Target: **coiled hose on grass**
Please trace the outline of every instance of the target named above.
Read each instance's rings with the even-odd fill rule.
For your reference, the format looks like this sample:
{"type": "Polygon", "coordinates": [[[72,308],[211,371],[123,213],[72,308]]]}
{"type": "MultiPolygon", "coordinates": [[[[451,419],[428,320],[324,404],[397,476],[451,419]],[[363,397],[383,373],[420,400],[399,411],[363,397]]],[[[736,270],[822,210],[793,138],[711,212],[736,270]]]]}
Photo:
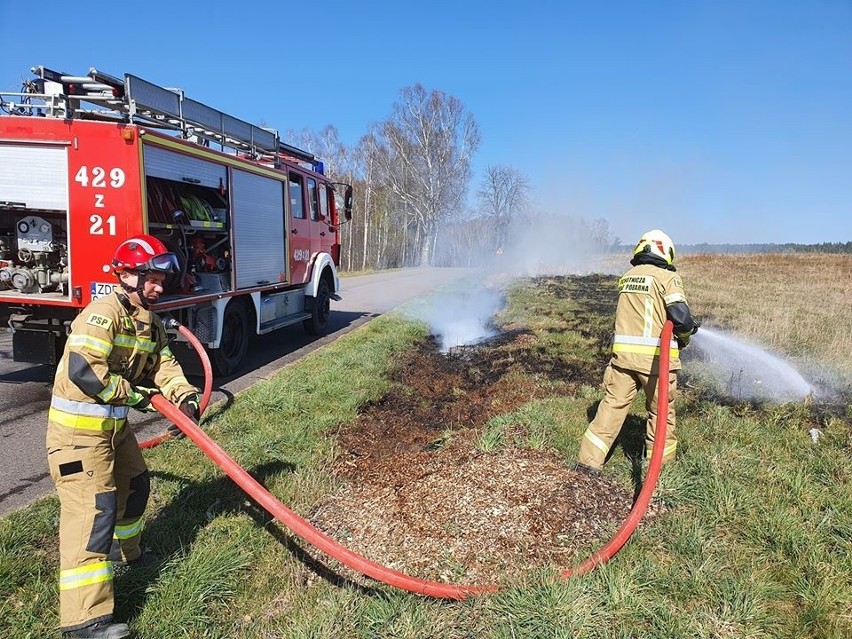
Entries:
{"type": "MultiPolygon", "coordinates": [[[[414,577],[378,564],[361,556],[345,547],[284,505],[235,461],[195,423],[161,395],[153,395],[151,402],[165,417],[175,423],[195,444],[257,503],[276,519],[304,540],[350,568],[381,582],[413,593],[438,598],[461,600],[476,595],[497,590],[496,586],[446,584],[414,577]]],[[[632,534],[646,511],[659,476],[665,446],[654,446],[645,482],[628,516],[613,537],[599,550],[579,565],[560,572],[563,578],[586,574],[615,555],[632,534]]],[[[658,409],[655,440],[660,443],[666,440],[668,404],[668,384],[670,357],[668,345],[672,337],[672,324],[667,320],[661,333],[658,385],[658,409]]],[[[208,358],[197,340],[191,341],[198,351],[203,362],[208,358]]]]}

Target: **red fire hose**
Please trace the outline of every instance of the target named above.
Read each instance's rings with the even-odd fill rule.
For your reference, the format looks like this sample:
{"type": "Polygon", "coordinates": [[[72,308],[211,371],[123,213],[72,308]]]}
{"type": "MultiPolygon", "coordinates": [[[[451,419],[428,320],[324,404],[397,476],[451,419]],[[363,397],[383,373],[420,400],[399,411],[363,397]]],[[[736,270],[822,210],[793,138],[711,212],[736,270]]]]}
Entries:
{"type": "Polygon", "coordinates": [[[670,345],[672,337],[673,326],[671,321],[666,321],[661,334],[660,341],[659,373],[657,387],[657,418],[654,438],[655,444],[652,451],[648,471],[639,494],[631,509],[630,513],[614,536],[602,548],[576,567],[563,570],[561,574],[565,577],[587,574],[599,564],[606,562],[619,551],[635,530],[645,513],[656,486],[661,469],[667,431],[667,420],[669,400],[669,389],[670,345]]]}
{"type": "MultiPolygon", "coordinates": [[[[417,578],[386,567],[358,555],[315,527],[283,504],[241,467],[195,423],[161,395],[154,395],[151,400],[153,405],[167,418],[174,422],[195,444],[254,500],[295,534],[347,566],[383,583],[414,593],[439,598],[461,600],[473,595],[495,591],[497,586],[463,585],[446,584],[417,578]]],[[[621,548],[634,531],[645,512],[658,480],[664,449],[664,445],[656,445],[653,450],[646,479],[638,497],[625,521],[610,541],[588,559],[575,568],[564,570],[561,574],[563,578],[587,573],[598,565],[607,561],[621,548]]],[[[667,320],[661,335],[658,390],[658,411],[655,440],[660,443],[665,442],[668,408],[669,347],[672,335],[672,324],[667,320]]],[[[206,354],[201,347],[199,353],[204,361],[206,354]]]]}
{"type": "MultiPolygon", "coordinates": [[[[207,407],[212,393],[212,367],[208,356],[203,346],[196,336],[187,328],[179,323],[175,320],[170,320],[168,328],[176,327],[179,332],[187,339],[197,352],[202,363],[204,374],[205,383],[199,407],[199,414],[203,414],[207,407]]],[[[166,432],[156,437],[139,443],[140,448],[145,449],[154,447],[172,438],[171,434],[166,432]]]]}

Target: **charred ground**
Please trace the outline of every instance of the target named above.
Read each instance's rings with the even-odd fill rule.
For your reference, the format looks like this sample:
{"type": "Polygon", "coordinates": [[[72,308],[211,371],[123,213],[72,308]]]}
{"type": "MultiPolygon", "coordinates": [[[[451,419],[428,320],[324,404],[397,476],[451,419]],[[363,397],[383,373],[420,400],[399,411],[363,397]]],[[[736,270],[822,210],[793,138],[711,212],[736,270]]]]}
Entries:
{"type": "Polygon", "coordinates": [[[597,386],[606,360],[597,354],[606,352],[615,297],[611,278],[592,276],[584,278],[546,278],[536,282],[543,296],[574,297],[579,308],[570,313],[532,302],[531,317],[544,321],[545,329],[534,331],[513,322],[503,325],[499,335],[487,343],[440,353],[434,340],[427,340],[400,358],[393,375],[394,389],[339,432],[334,470],[344,487],[315,508],[311,520],[352,549],[380,563],[423,578],[484,583],[516,578],[535,568],[572,566],[592,543],[605,541],[631,509],[633,492],[605,477],[594,478],[571,471],[573,460],[549,446],[530,446],[523,424],[510,424],[501,434],[499,446],[488,445],[488,422],[493,418],[511,413],[527,402],[559,394],[572,395],[582,386],[597,386]],[[576,331],[591,339],[592,356],[580,357],[551,351],[544,346],[549,332],[576,331]]]}

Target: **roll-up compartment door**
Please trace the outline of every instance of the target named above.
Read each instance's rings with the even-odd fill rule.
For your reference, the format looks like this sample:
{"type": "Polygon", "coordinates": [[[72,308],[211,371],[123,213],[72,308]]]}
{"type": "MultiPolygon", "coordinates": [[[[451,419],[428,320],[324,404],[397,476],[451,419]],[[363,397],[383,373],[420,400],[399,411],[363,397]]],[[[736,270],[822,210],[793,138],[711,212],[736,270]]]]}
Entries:
{"type": "Polygon", "coordinates": [[[234,245],[233,258],[235,263],[237,288],[245,288],[283,281],[286,270],[285,254],[283,185],[281,181],[234,169],[232,176],[232,212],[234,245]]]}
{"type": "Polygon", "coordinates": [[[155,177],[213,188],[218,188],[226,184],[227,168],[223,165],[172,151],[150,144],[144,145],[143,157],[146,176],[155,177]]]}
{"type": "Polygon", "coordinates": [[[68,173],[67,146],[29,145],[0,143],[0,202],[18,203],[23,204],[29,209],[41,209],[67,211],[68,205],[68,173]]]}

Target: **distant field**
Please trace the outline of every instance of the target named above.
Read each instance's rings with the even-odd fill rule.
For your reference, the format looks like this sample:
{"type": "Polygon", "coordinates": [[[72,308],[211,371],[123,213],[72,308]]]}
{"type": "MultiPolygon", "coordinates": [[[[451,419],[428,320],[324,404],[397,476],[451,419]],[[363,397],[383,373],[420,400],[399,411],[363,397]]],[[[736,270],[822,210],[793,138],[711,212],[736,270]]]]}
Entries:
{"type": "Polygon", "coordinates": [[[731,330],[754,342],[791,357],[805,369],[839,374],[847,386],[852,378],[852,324],[849,313],[852,306],[852,254],[755,254],[751,255],[689,255],[678,259],[678,270],[683,276],[689,302],[695,314],[710,324],[731,330]]]}

